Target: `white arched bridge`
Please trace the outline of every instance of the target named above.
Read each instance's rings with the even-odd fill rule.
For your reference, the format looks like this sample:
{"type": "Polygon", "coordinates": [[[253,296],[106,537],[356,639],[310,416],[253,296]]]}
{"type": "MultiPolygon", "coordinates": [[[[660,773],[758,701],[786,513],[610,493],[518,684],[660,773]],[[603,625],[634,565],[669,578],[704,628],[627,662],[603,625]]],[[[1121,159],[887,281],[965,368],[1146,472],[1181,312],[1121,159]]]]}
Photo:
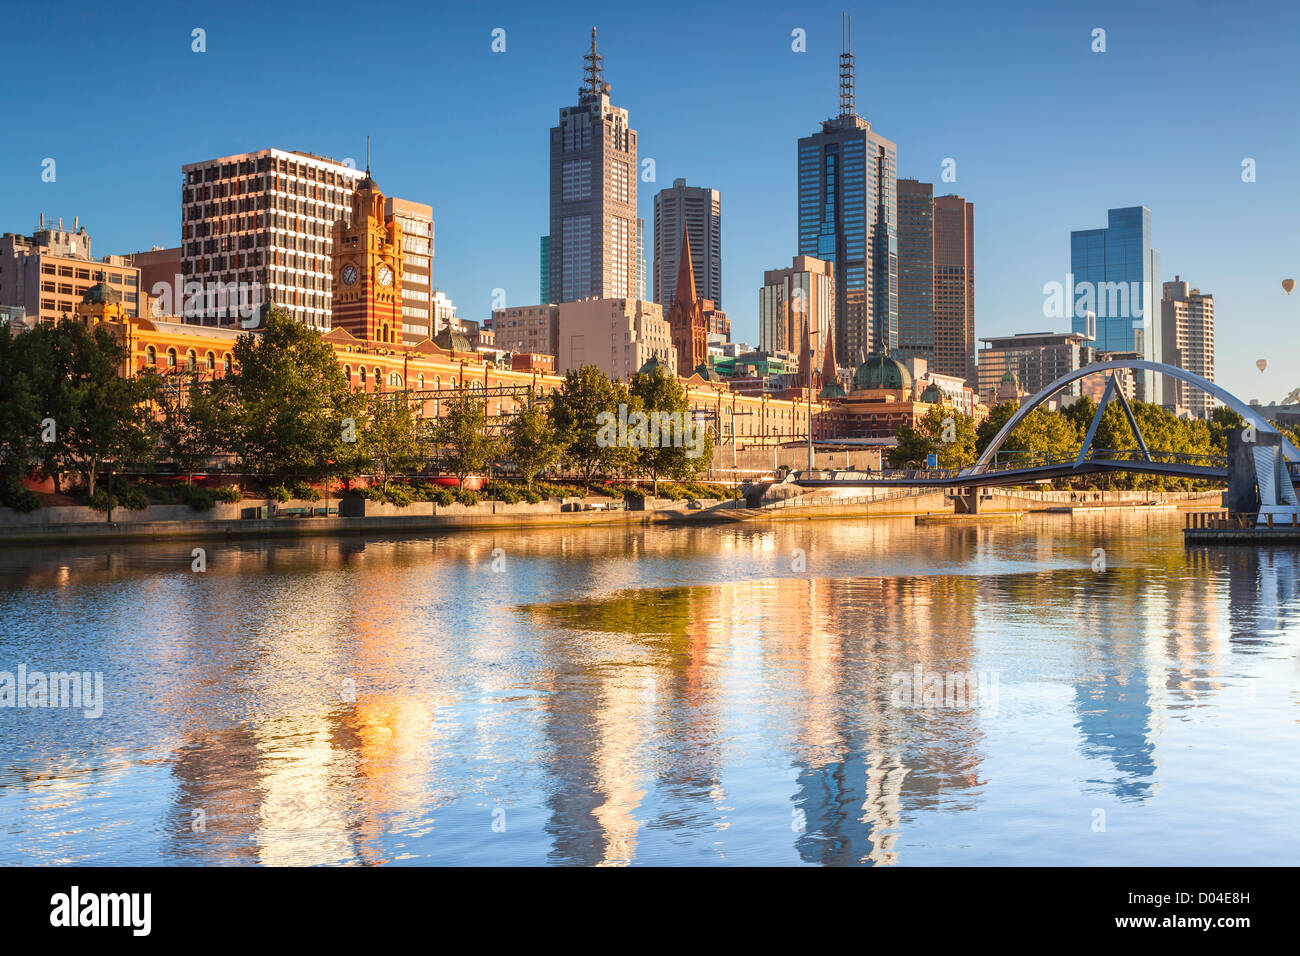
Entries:
{"type": "MultiPolygon", "coordinates": [[[[1153,361],[1132,359],[1095,363],[1064,375],[1024,402],[972,466],[961,469],[886,470],[878,473],[854,471],[799,472],[789,480],[803,487],[843,487],[878,486],[963,488],[1025,484],[1100,472],[1141,472],[1180,478],[1227,481],[1228,475],[1227,456],[1185,454],[1150,448],[1114,374],[1117,370],[1150,371],[1183,381],[1207,393],[1237,413],[1259,433],[1278,434],[1278,430],[1257,410],[1216,384],[1183,369],[1153,361]],[[1090,374],[1111,373],[1079,452],[1068,456],[1021,455],[1011,461],[996,461],[1004,442],[1027,415],[1069,384],[1090,374]],[[1093,448],[1093,441],[1107,406],[1116,398],[1137,441],[1138,448],[1118,450],[1093,448]]],[[[1279,435],[1283,459],[1293,481],[1300,480],[1300,451],[1283,435],[1279,435]]]]}

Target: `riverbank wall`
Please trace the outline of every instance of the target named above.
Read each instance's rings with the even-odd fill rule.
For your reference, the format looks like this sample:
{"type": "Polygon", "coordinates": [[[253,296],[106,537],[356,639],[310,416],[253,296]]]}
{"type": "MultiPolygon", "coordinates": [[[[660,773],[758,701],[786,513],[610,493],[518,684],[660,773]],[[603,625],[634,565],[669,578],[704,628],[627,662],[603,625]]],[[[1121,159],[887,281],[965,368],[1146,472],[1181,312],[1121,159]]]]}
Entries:
{"type": "MultiPolygon", "coordinates": [[[[774,495],[757,507],[746,507],[744,501],[676,501],[646,498],[643,508],[628,510],[613,498],[549,499],[537,504],[487,501],[472,505],[417,502],[405,507],[366,501],[363,516],[287,516],[325,508],[324,502],[246,499],[233,504],[219,503],[204,513],[182,505],[153,506],[137,511],[116,508],[111,523],[105,513],[82,507],[53,507],[26,514],[0,508],[0,543],[34,545],[103,540],[125,540],[281,537],[354,534],[395,535],[440,531],[522,527],[569,527],[616,524],[720,523],[876,517],[937,517],[954,515],[953,498],[948,491],[927,489],[824,489],[804,494],[774,495]],[[244,517],[251,510],[259,517],[244,517]]],[[[985,488],[980,513],[990,516],[1069,510],[1108,510],[1150,507],[1151,497],[1141,492],[1107,492],[1090,503],[1070,502],[1070,492],[1027,492],[985,488]]],[[[1167,507],[1203,507],[1218,500],[1218,492],[1161,494],[1167,507]]]]}

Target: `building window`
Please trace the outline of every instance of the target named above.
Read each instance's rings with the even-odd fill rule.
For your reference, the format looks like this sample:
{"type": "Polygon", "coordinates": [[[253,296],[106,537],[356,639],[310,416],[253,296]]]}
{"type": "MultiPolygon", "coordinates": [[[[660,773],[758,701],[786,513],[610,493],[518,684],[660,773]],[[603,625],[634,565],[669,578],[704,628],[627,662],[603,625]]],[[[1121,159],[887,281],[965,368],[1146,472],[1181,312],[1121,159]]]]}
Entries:
{"type": "Polygon", "coordinates": [[[151,345],[146,348],[146,365],[150,367],[156,366],[156,350],[154,346],[151,345]]]}
{"type": "Polygon", "coordinates": [[[168,348],[167,353],[167,366],[173,368],[177,366],[177,354],[174,348],[168,348]]]}
{"type": "Polygon", "coordinates": [[[210,351],[206,353],[206,369],[211,372],[215,370],[215,355],[210,351]]]}
{"type": "Polygon", "coordinates": [[[232,358],[228,353],[223,356],[223,363],[224,373],[228,375],[232,370],[232,358]]]}

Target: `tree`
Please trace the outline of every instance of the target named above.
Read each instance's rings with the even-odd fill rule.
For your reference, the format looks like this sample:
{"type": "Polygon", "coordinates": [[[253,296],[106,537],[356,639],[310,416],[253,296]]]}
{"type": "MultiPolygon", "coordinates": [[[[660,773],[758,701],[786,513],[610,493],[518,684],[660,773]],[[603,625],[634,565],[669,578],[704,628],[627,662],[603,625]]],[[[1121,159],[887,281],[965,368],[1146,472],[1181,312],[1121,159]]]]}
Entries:
{"type": "Polygon", "coordinates": [[[319,332],[292,319],[285,311],[275,308],[268,310],[264,330],[240,336],[232,350],[238,369],[225,379],[234,405],[232,445],[245,468],[278,481],[294,476],[321,477],[331,460],[355,458],[358,451],[352,444],[358,432],[364,406],[363,397],[351,391],[332,348],[323,341],[319,332]]]}
{"type": "Polygon", "coordinates": [[[901,426],[897,432],[898,446],[889,453],[889,463],[895,467],[919,467],[925,464],[929,454],[937,454],[938,466],[945,469],[956,469],[969,466],[976,461],[976,438],[973,418],[949,407],[932,407],[915,426],[901,426]]]}
{"type": "Polygon", "coordinates": [[[17,335],[6,325],[0,325],[0,382],[4,382],[5,398],[0,404],[0,504],[15,504],[22,496],[22,480],[39,458],[41,422],[26,355],[17,335]]]}
{"type": "Polygon", "coordinates": [[[168,377],[178,379],[173,383],[155,373],[149,373],[152,377],[151,392],[159,412],[157,423],[161,453],[187,475],[187,485],[192,484],[192,473],[203,468],[213,456],[225,449],[230,439],[232,424],[227,389],[224,382],[214,382],[207,385],[195,379],[186,386],[176,375],[168,377]]]}
{"type": "Polygon", "coordinates": [[[624,443],[605,441],[601,412],[619,415],[618,405],[629,406],[631,397],[626,385],[611,379],[595,366],[584,366],[567,374],[561,386],[552,393],[549,406],[549,418],[564,449],[564,460],[580,472],[586,486],[598,472],[608,473],[633,462],[634,456],[624,443]]]}
{"type": "Polygon", "coordinates": [[[145,407],[152,391],[152,382],[143,376],[123,375],[129,352],[108,326],[100,324],[92,329],[75,320],[65,319],[57,323],[42,323],[19,337],[17,345],[20,359],[30,376],[31,400],[42,423],[40,441],[35,447],[43,470],[53,478],[56,491],[60,490],[60,472],[68,469],[82,474],[87,494],[93,495],[99,469],[108,462],[132,462],[148,456],[155,446],[155,426],[145,407]]]}
{"type": "Polygon", "coordinates": [[[984,452],[1007,422],[1012,418],[1019,407],[1019,403],[1013,400],[1008,400],[995,405],[990,411],[989,416],[977,427],[976,450],[980,455],[984,452]]]}
{"type": "Polygon", "coordinates": [[[370,396],[366,406],[364,428],[360,433],[357,449],[360,459],[369,464],[382,484],[386,485],[392,475],[412,468],[423,460],[423,450],[416,431],[416,420],[405,392],[387,394],[375,393],[370,396]]]}
{"type": "Polygon", "coordinates": [[[1003,447],[1009,450],[1023,451],[1037,458],[1059,458],[1077,455],[1080,443],[1079,435],[1072,420],[1060,411],[1051,411],[1038,407],[1029,412],[1009,435],[1003,447]]]}
{"type": "Polygon", "coordinates": [[[656,366],[650,373],[637,373],[633,378],[630,391],[639,410],[650,417],[649,441],[636,452],[635,464],[641,473],[650,475],[653,483],[653,493],[657,498],[659,478],[663,477],[679,481],[693,480],[708,467],[712,457],[712,438],[702,426],[692,420],[687,394],[678,381],[661,366],[656,366]],[[700,430],[703,434],[698,446],[694,446],[686,432],[687,427],[700,430]],[[663,427],[664,415],[672,425],[663,427]]]}
{"type": "Polygon", "coordinates": [[[468,395],[451,399],[446,404],[446,414],[437,421],[434,430],[434,440],[443,450],[442,461],[445,468],[457,476],[462,488],[466,477],[484,470],[497,454],[498,440],[488,435],[485,403],[468,395]]]}
{"type": "Polygon", "coordinates": [[[513,461],[519,474],[524,477],[527,487],[531,492],[533,482],[539,473],[557,463],[563,457],[564,447],[547,415],[537,403],[531,403],[515,415],[509,424],[506,437],[506,452],[513,461]]]}

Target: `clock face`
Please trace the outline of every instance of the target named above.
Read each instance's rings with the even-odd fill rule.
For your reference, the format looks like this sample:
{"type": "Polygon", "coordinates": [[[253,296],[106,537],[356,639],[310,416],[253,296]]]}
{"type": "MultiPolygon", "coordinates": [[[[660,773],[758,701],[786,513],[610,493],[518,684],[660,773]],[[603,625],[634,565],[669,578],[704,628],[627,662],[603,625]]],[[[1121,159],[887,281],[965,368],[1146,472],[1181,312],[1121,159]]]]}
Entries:
{"type": "Polygon", "coordinates": [[[355,265],[348,264],[342,272],[342,279],[345,285],[351,286],[357,281],[358,275],[358,271],[355,265]]]}
{"type": "Polygon", "coordinates": [[[393,279],[393,272],[388,266],[384,265],[379,268],[376,275],[377,280],[379,284],[386,287],[392,285],[393,279]]]}

